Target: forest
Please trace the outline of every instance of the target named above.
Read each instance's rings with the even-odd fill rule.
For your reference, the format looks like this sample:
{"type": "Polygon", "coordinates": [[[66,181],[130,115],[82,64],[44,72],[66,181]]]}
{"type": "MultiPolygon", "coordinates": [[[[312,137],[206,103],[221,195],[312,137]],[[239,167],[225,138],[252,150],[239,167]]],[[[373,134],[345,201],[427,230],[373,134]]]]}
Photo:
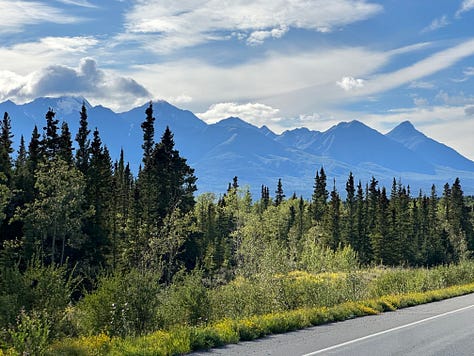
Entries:
{"type": "Polygon", "coordinates": [[[143,156],[139,172],[134,175],[122,152],[117,160],[113,159],[98,130],[89,128],[86,106],[78,114],[79,128],[74,137],[66,122],[59,122],[53,109],[47,110],[44,128],[35,127],[28,143],[21,136],[18,150],[14,152],[10,116],[6,112],[1,123],[0,146],[0,352],[43,354],[58,340],[89,335],[116,337],[138,336],[180,325],[203,325],[228,318],[239,318],[315,305],[316,300],[303,288],[297,296],[294,282],[304,280],[307,285],[325,289],[326,306],[361,297],[374,297],[379,287],[371,282],[394,268],[437,271],[445,277],[439,287],[474,280],[474,267],[469,261],[474,249],[474,199],[463,195],[460,179],[455,178],[440,188],[433,185],[430,192],[414,192],[394,177],[392,187],[380,187],[376,177],[361,183],[349,172],[343,195],[337,191],[335,182],[326,176],[324,167],[316,167],[312,196],[308,199],[284,191],[284,182],[277,180],[273,193],[268,186],[262,184],[260,197],[252,197],[248,188],[239,186],[238,177],[229,177],[230,182],[219,197],[212,193],[197,193],[198,178],[175,146],[172,131],[168,127],[155,143],[153,106],[150,102],[143,119],[143,156]]]}

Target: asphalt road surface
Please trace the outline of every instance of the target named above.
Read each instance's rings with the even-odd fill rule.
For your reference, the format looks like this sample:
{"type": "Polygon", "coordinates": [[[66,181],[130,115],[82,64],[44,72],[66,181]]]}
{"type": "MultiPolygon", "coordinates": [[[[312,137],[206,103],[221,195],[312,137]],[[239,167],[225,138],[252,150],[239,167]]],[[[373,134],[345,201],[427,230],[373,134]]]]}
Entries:
{"type": "Polygon", "coordinates": [[[231,345],[215,349],[193,353],[194,356],[235,355],[275,355],[288,356],[297,355],[301,356],[326,355],[374,356],[393,355],[407,356],[414,355],[418,356],[433,355],[446,356],[451,355],[455,356],[474,355],[474,293],[463,296],[373,316],[368,316],[335,323],[331,323],[281,335],[273,335],[259,340],[231,345]]]}

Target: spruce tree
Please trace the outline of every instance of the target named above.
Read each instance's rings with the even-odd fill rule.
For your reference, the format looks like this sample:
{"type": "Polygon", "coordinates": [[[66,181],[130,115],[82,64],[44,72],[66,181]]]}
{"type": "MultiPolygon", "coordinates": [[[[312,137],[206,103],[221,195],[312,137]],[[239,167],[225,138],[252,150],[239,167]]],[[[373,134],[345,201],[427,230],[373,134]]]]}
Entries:
{"type": "Polygon", "coordinates": [[[341,201],[338,193],[336,188],[335,179],[334,181],[333,188],[330,194],[330,200],[327,207],[324,218],[324,230],[325,228],[324,240],[323,242],[325,246],[335,250],[340,246],[342,246],[341,235],[341,229],[340,222],[341,218],[340,213],[340,209],[341,201]]]}
{"type": "Polygon", "coordinates": [[[311,207],[313,215],[313,219],[317,222],[323,218],[325,212],[328,196],[329,194],[326,188],[327,183],[326,180],[326,175],[323,167],[321,167],[320,171],[316,173],[314,188],[312,199],[312,203],[311,207]]]}
{"type": "Polygon", "coordinates": [[[344,221],[344,232],[345,238],[348,244],[356,251],[356,234],[355,230],[356,224],[356,210],[355,189],[354,178],[351,171],[348,178],[346,185],[346,196],[345,205],[346,213],[344,221]]]}
{"type": "Polygon", "coordinates": [[[355,207],[356,211],[355,224],[355,231],[356,235],[355,240],[354,250],[358,253],[360,260],[362,264],[367,264],[372,261],[373,256],[368,230],[367,218],[368,212],[368,206],[367,201],[364,197],[364,191],[360,180],[357,186],[357,191],[355,199],[355,207]]]}
{"type": "Polygon", "coordinates": [[[194,169],[187,165],[186,159],[180,157],[179,152],[174,147],[174,141],[173,134],[167,126],[160,142],[155,145],[151,158],[152,171],[151,175],[152,179],[153,190],[155,190],[156,198],[155,202],[156,206],[156,220],[158,223],[174,210],[178,208],[184,213],[188,212],[194,207],[194,193],[197,189],[195,184],[197,179],[194,175],[194,169]]]}
{"type": "Polygon", "coordinates": [[[71,135],[67,122],[63,122],[61,126],[61,134],[59,138],[59,150],[58,154],[60,158],[68,164],[72,166],[73,164],[73,151],[71,135]]]}
{"type": "Polygon", "coordinates": [[[87,173],[89,163],[90,147],[89,133],[92,131],[88,129],[88,119],[87,110],[84,102],[83,102],[80,114],[80,120],[79,129],[76,135],[75,139],[77,143],[78,147],[76,153],[76,166],[83,174],[87,173]]]}
{"type": "Polygon", "coordinates": [[[143,158],[143,162],[145,166],[145,169],[151,157],[154,145],[154,123],[155,119],[153,116],[153,107],[151,101],[148,108],[145,111],[146,116],[145,120],[141,125],[143,132],[143,142],[142,147],[144,151],[143,158]]]}
{"type": "MultiPolygon", "coordinates": [[[[82,252],[91,265],[98,266],[104,262],[111,249],[112,240],[111,233],[110,206],[113,202],[112,197],[113,193],[112,170],[112,164],[107,148],[103,147],[97,127],[93,133],[93,138],[90,149],[90,160],[86,180],[86,195],[88,204],[93,207],[93,215],[87,220],[86,227],[86,231],[88,238],[82,248],[82,252]]],[[[111,258],[111,263],[113,266],[116,261],[113,254],[117,250],[113,250],[111,258]]]]}
{"type": "Polygon", "coordinates": [[[278,179],[277,188],[275,192],[275,200],[274,204],[275,206],[279,206],[283,201],[285,197],[285,196],[282,185],[281,178],[279,180],[278,179]]]}
{"type": "Polygon", "coordinates": [[[60,150],[60,137],[58,133],[58,126],[59,120],[55,119],[55,113],[51,107],[45,115],[46,121],[46,126],[43,128],[44,132],[44,136],[41,142],[42,153],[46,159],[51,159],[55,157],[60,150]]]}
{"type": "Polygon", "coordinates": [[[8,185],[12,176],[12,164],[11,153],[13,152],[12,143],[13,134],[11,132],[11,121],[8,113],[5,111],[3,119],[0,124],[1,124],[0,133],[0,172],[4,174],[8,185]]]}

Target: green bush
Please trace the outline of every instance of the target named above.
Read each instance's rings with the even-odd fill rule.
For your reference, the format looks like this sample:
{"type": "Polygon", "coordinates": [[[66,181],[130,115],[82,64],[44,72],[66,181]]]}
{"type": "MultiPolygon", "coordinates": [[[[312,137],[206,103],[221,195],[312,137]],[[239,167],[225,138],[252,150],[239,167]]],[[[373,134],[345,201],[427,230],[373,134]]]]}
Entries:
{"type": "Polygon", "coordinates": [[[191,273],[187,274],[183,272],[178,273],[175,277],[172,284],[164,291],[160,297],[160,305],[157,311],[157,315],[161,325],[167,328],[178,325],[189,325],[193,326],[205,323],[208,321],[210,313],[210,303],[207,289],[203,283],[203,276],[202,271],[196,270],[191,273]]]}
{"type": "Polygon", "coordinates": [[[50,335],[51,325],[47,314],[34,311],[30,314],[22,310],[18,318],[16,326],[9,331],[12,347],[21,355],[42,355],[46,350],[50,342],[50,335]]]}
{"type": "Polygon", "coordinates": [[[137,270],[133,270],[125,274],[116,273],[110,276],[104,276],[99,279],[97,290],[88,294],[77,304],[76,318],[78,326],[83,334],[96,334],[103,332],[113,336],[137,335],[157,329],[157,321],[156,316],[161,288],[158,282],[160,277],[151,272],[141,272],[137,270]]]}
{"type": "Polygon", "coordinates": [[[0,343],[10,345],[15,337],[19,338],[28,327],[34,328],[41,324],[43,329],[48,324],[48,339],[52,339],[66,335],[75,335],[74,327],[67,321],[67,314],[71,300],[71,296],[77,285],[78,280],[72,277],[73,272],[67,272],[66,266],[45,266],[35,259],[27,265],[26,270],[22,273],[17,265],[0,268],[0,329],[9,329],[9,333],[2,333],[0,343]]]}

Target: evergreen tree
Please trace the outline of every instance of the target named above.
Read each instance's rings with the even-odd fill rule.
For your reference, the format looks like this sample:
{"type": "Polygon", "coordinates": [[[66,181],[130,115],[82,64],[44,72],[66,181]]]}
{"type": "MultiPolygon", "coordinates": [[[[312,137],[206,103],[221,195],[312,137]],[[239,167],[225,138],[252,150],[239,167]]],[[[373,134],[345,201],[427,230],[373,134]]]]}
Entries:
{"type": "Polygon", "coordinates": [[[4,174],[7,180],[8,185],[12,175],[12,164],[11,153],[13,152],[12,143],[13,134],[11,132],[11,121],[8,113],[5,111],[3,119],[0,124],[1,125],[0,130],[0,172],[4,174]]]}
{"type": "Polygon", "coordinates": [[[34,176],[37,166],[40,161],[41,157],[41,148],[40,135],[38,132],[37,126],[35,125],[33,130],[32,135],[30,142],[28,146],[28,161],[27,163],[29,172],[31,176],[34,176]]]}
{"type": "Polygon", "coordinates": [[[377,216],[377,208],[379,200],[380,191],[378,187],[378,181],[372,176],[370,183],[366,188],[367,202],[367,225],[368,233],[372,233],[375,229],[377,216]]]}
{"type": "Polygon", "coordinates": [[[410,203],[409,188],[404,187],[401,182],[396,183],[394,178],[392,189],[390,204],[391,218],[391,228],[390,232],[393,240],[392,245],[393,261],[390,263],[393,265],[408,262],[408,264],[413,264],[415,260],[415,254],[412,230],[412,225],[410,209],[410,203]]]}
{"type": "Polygon", "coordinates": [[[34,179],[30,174],[28,168],[28,158],[24,138],[22,135],[20,139],[20,144],[14,164],[13,174],[11,182],[11,192],[12,190],[11,200],[6,210],[8,224],[4,224],[1,231],[10,239],[21,238],[23,234],[22,229],[22,222],[17,220],[12,219],[16,210],[23,207],[25,204],[33,199],[33,185],[34,179]]]}
{"type": "Polygon", "coordinates": [[[346,212],[344,224],[344,233],[346,241],[355,251],[356,249],[356,237],[357,237],[355,229],[356,227],[356,208],[355,189],[354,178],[351,171],[348,178],[346,185],[346,195],[345,206],[346,212]]]}
{"type": "Polygon", "coordinates": [[[341,218],[340,213],[340,209],[341,201],[338,193],[336,189],[335,179],[333,188],[330,194],[331,197],[329,202],[325,216],[325,222],[324,226],[325,230],[325,237],[323,242],[325,246],[330,248],[335,251],[342,244],[341,237],[341,229],[340,222],[341,218]]]}
{"type": "Polygon", "coordinates": [[[87,110],[84,102],[83,102],[80,114],[80,120],[79,129],[76,135],[75,139],[78,145],[76,153],[76,166],[83,174],[87,174],[89,164],[90,146],[89,133],[92,131],[88,129],[88,119],[87,110]]]}
{"type": "Polygon", "coordinates": [[[275,192],[275,203],[274,201],[275,206],[279,206],[283,201],[285,197],[284,192],[282,186],[281,177],[278,181],[277,186],[277,188],[275,192]]]}
{"type": "Polygon", "coordinates": [[[311,207],[313,215],[313,219],[317,222],[323,218],[325,211],[329,192],[326,189],[326,175],[323,167],[321,167],[320,171],[316,173],[314,188],[312,199],[312,205],[311,207]]]}
{"type": "Polygon", "coordinates": [[[50,108],[45,116],[46,120],[46,126],[43,128],[44,132],[44,136],[41,142],[42,153],[46,159],[50,159],[56,157],[56,156],[60,150],[61,145],[61,141],[60,137],[58,133],[58,126],[59,120],[55,119],[55,112],[50,108]]]}
{"type": "MultiPolygon", "coordinates": [[[[29,178],[28,165],[28,158],[24,138],[22,135],[20,139],[20,144],[14,166],[14,179],[13,186],[18,192],[17,194],[24,197],[26,193],[29,189],[31,182],[28,178],[29,178]]],[[[21,199],[19,200],[23,201],[26,199],[21,199]]]]}
{"type": "Polygon", "coordinates": [[[373,261],[377,263],[382,263],[388,265],[394,265],[392,251],[393,242],[389,233],[389,227],[387,223],[389,211],[389,201],[387,197],[385,186],[382,190],[378,189],[374,190],[375,186],[374,180],[372,180],[371,188],[369,190],[371,199],[377,198],[376,207],[372,210],[375,215],[373,221],[374,224],[370,232],[371,248],[373,255],[373,261]]]}
{"type": "Polygon", "coordinates": [[[464,201],[464,197],[459,178],[456,178],[451,187],[450,194],[446,199],[449,200],[447,205],[450,209],[446,209],[450,234],[450,239],[455,249],[458,259],[466,257],[468,247],[473,245],[472,241],[473,239],[473,228],[469,218],[468,211],[464,201]]]}
{"type": "Polygon", "coordinates": [[[369,235],[367,228],[367,216],[368,212],[367,203],[366,199],[364,199],[364,191],[360,180],[357,187],[357,191],[355,199],[356,218],[355,219],[355,231],[356,235],[355,240],[355,244],[351,247],[358,253],[361,263],[366,264],[372,261],[372,251],[370,242],[369,235]]]}
{"type": "Polygon", "coordinates": [[[61,134],[59,138],[59,150],[58,154],[61,159],[67,163],[72,166],[73,164],[73,151],[71,135],[67,122],[63,122],[61,126],[61,134]]]}
{"type": "Polygon", "coordinates": [[[86,178],[86,198],[87,204],[93,208],[93,214],[86,221],[85,230],[88,237],[81,249],[81,253],[85,255],[83,257],[91,266],[98,266],[104,263],[109,252],[112,252],[111,261],[113,268],[117,260],[117,241],[113,240],[116,236],[111,236],[113,222],[110,218],[110,210],[113,203],[113,198],[112,163],[107,148],[103,147],[97,127],[93,133],[93,138],[90,149],[90,159],[89,166],[86,178]]]}
{"type": "Polygon", "coordinates": [[[194,175],[194,169],[188,166],[185,159],[179,156],[179,151],[175,150],[173,135],[168,127],[167,127],[159,143],[155,145],[150,161],[151,167],[152,189],[155,191],[150,194],[155,194],[154,198],[155,210],[155,220],[159,225],[164,218],[178,207],[183,214],[188,212],[194,207],[194,198],[193,194],[197,189],[195,184],[197,179],[194,175]]]}
{"type": "Polygon", "coordinates": [[[267,186],[263,185],[262,184],[261,191],[261,212],[262,212],[268,208],[270,202],[270,198],[269,189],[267,186]]]}
{"type": "Polygon", "coordinates": [[[152,154],[154,143],[154,123],[155,119],[153,116],[153,107],[151,101],[148,108],[145,111],[146,116],[145,120],[141,125],[143,132],[143,142],[142,147],[144,151],[143,162],[146,166],[150,159],[152,154]]]}
{"type": "Polygon", "coordinates": [[[429,266],[437,265],[442,263],[447,262],[446,253],[443,249],[441,240],[440,221],[438,215],[438,206],[439,200],[437,196],[435,184],[432,184],[431,191],[427,204],[427,235],[424,242],[426,247],[424,249],[426,255],[425,260],[426,264],[429,266]]]}

